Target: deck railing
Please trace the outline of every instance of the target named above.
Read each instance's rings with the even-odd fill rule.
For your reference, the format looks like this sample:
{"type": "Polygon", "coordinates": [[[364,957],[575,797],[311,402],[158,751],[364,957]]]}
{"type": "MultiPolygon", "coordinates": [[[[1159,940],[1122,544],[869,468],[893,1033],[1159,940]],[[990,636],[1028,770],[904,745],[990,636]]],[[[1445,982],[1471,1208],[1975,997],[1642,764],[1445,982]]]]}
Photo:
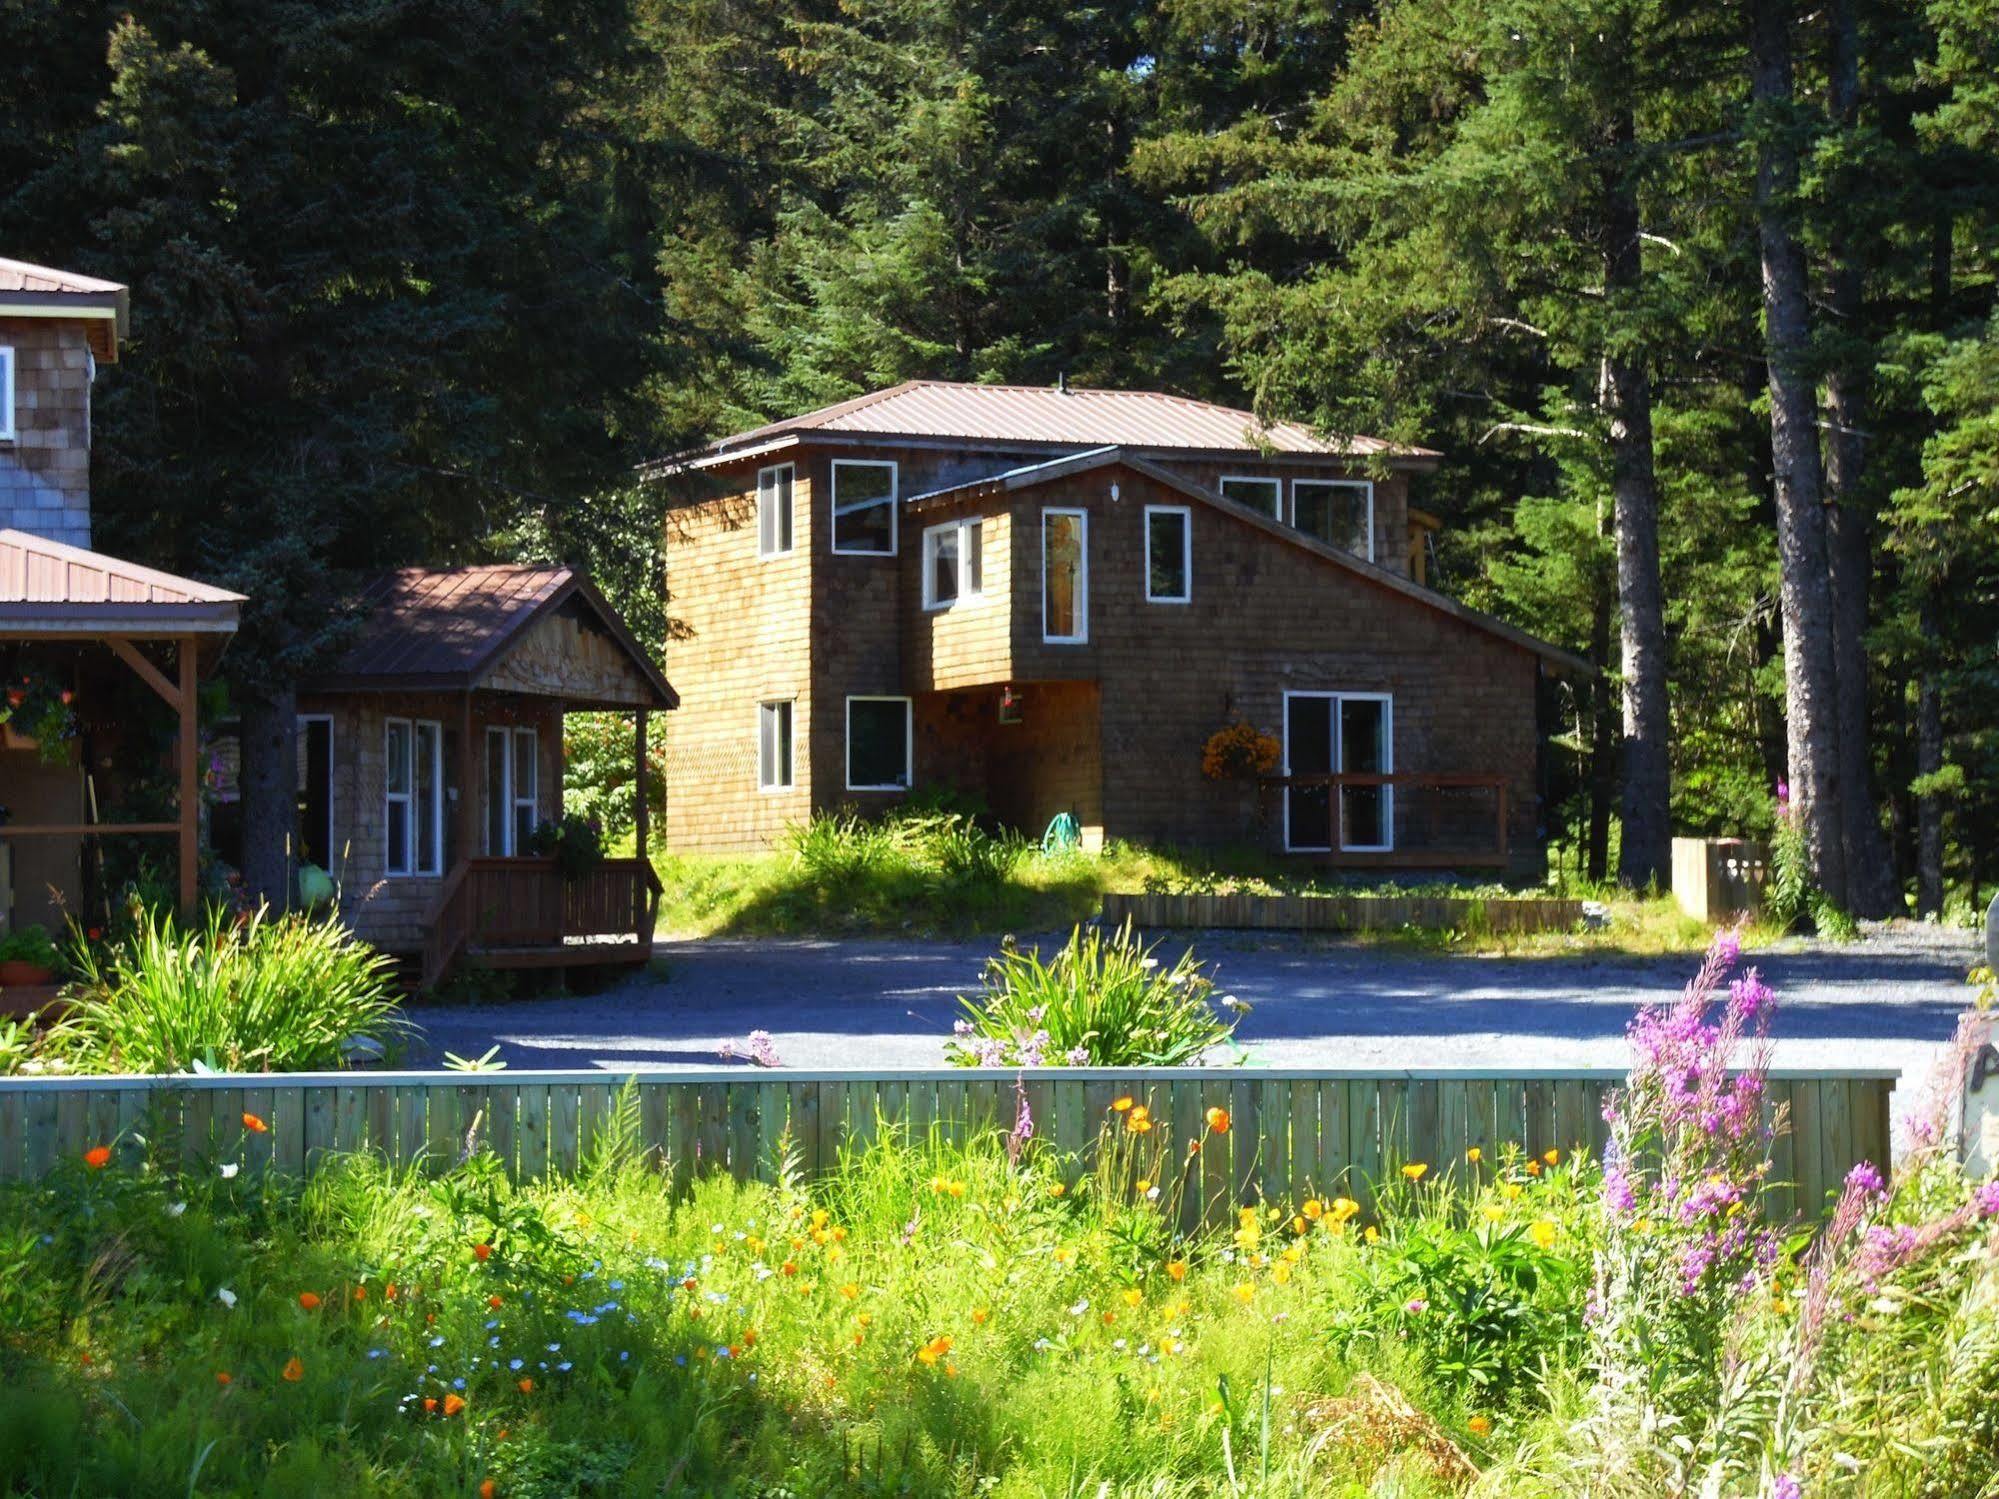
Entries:
{"type": "Polygon", "coordinates": [[[423,973],[424,984],[434,984],[465,954],[541,948],[559,957],[556,949],[623,942],[644,950],[651,945],[662,888],[649,862],[633,858],[606,859],[586,871],[565,876],[553,858],[478,858],[462,860],[448,875],[429,914],[423,973]]]}
{"type": "MultiPolygon", "coordinates": [[[[1604,1146],[1603,1100],[1624,1078],[1612,1068],[1303,1070],[1234,1068],[1030,1069],[1019,1074],[1038,1140],[1087,1161],[1119,1097],[1147,1105],[1168,1162],[1185,1161],[1188,1141],[1203,1140],[1188,1169],[1186,1224],[1229,1221],[1238,1205],[1345,1193],[1362,1202],[1404,1162],[1423,1161],[1427,1178],[1487,1179],[1513,1149],[1530,1158],[1604,1146]],[[1226,1134],[1205,1130],[1209,1107],[1229,1110],[1226,1134]]],[[[218,1161],[303,1174],[332,1154],[370,1151],[395,1163],[446,1167],[476,1144],[521,1180],[574,1172],[606,1133],[628,1080],[615,1073],[570,1070],[493,1073],[375,1073],[0,1080],[0,1180],[39,1179],[103,1144],[127,1161],[149,1158],[162,1169],[209,1169],[218,1161]],[[267,1128],[246,1129],[246,1113],[267,1128]]],[[[959,1140],[1015,1124],[1016,1073],[962,1068],[884,1072],[680,1069],[636,1073],[625,1106],[633,1145],[663,1165],[676,1188],[698,1171],[771,1181],[784,1155],[808,1178],[834,1169],[841,1155],[889,1128],[959,1140]]],[[[1783,1125],[1774,1145],[1770,1209],[1817,1215],[1857,1160],[1889,1167],[1891,1070],[1858,1068],[1835,1071],[1771,1070],[1764,1105],[1783,1125]]]]}
{"type": "Polygon", "coordinates": [[[1335,865],[1359,867],[1505,867],[1510,857],[1510,787],[1507,777],[1490,774],[1422,772],[1368,773],[1351,772],[1260,777],[1258,785],[1275,799],[1274,825],[1284,830],[1286,848],[1304,858],[1335,865]]]}

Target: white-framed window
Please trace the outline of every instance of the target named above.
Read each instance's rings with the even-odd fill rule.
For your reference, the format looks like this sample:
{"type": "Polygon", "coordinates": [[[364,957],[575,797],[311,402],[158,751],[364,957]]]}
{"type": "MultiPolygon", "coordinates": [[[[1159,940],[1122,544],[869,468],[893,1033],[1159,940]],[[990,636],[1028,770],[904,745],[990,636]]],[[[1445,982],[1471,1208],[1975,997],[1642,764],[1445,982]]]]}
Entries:
{"type": "Polygon", "coordinates": [[[488,726],[485,736],[485,800],[482,842],[485,853],[491,856],[514,856],[526,851],[539,818],[538,793],[538,732],[530,727],[488,726]]]}
{"type": "Polygon", "coordinates": [[[13,346],[0,345],[0,441],[12,441],[17,435],[15,420],[16,392],[16,355],[13,346]]]}
{"type": "Polygon", "coordinates": [[[912,785],[913,743],[912,699],[905,696],[849,696],[846,700],[846,790],[851,791],[900,791],[912,785]]]}
{"type": "Polygon", "coordinates": [[[1042,590],[1043,640],[1047,643],[1086,643],[1088,639],[1088,513],[1082,509],[1047,508],[1042,511],[1042,590]]]}
{"type": "Polygon", "coordinates": [[[922,560],[924,609],[940,609],[983,596],[982,542],[983,520],[973,517],[927,528],[923,534],[922,560]]]}
{"type": "Polygon", "coordinates": [[[432,876],[442,873],[444,836],[442,726],[434,721],[388,718],[384,727],[384,805],[385,819],[384,872],[389,875],[432,876]]]}
{"type": "Polygon", "coordinates": [[[1292,484],[1293,525],[1310,536],[1373,561],[1375,556],[1373,483],[1365,480],[1296,480],[1292,484]]]}
{"type": "Polygon", "coordinates": [[[1185,604],[1191,602],[1192,562],[1192,525],[1191,508],[1184,506],[1147,505],[1144,512],[1146,600],[1153,603],[1185,604]]]}
{"type": "MultiPolygon", "coordinates": [[[[1382,692],[1288,691],[1283,694],[1283,775],[1306,777],[1336,774],[1391,775],[1394,769],[1392,696],[1382,692]]],[[[1389,852],[1394,848],[1394,787],[1310,784],[1285,786],[1284,847],[1295,852],[1389,852]]]]}
{"type": "Polygon", "coordinates": [[[897,504],[898,470],[894,461],[835,460],[831,464],[831,546],[835,555],[895,555],[898,529],[897,504]]]}
{"type": "Polygon", "coordinates": [[[789,554],[793,547],[795,465],[785,464],[759,469],[757,485],[758,554],[762,559],[789,554]]]}
{"type": "Polygon", "coordinates": [[[761,702],[758,706],[758,766],[759,790],[766,792],[790,791],[794,785],[794,701],[786,699],[761,702]]]}
{"type": "Polygon", "coordinates": [[[1282,482],[1279,478],[1267,476],[1225,476],[1219,480],[1219,491],[1226,497],[1234,500],[1275,520],[1282,521],[1284,515],[1282,482]]]}

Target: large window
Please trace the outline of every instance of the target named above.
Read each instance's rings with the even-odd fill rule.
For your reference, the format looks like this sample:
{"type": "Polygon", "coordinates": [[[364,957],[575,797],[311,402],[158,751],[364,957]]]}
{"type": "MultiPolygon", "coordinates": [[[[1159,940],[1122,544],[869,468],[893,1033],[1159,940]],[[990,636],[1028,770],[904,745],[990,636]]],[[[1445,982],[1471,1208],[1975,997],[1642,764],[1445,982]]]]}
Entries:
{"type": "Polygon", "coordinates": [[[758,475],[758,547],[761,558],[788,554],[793,548],[793,495],[795,472],[794,466],[788,464],[761,469],[758,475]]]}
{"type": "Polygon", "coordinates": [[[300,715],[297,721],[297,853],[299,860],[329,870],[334,867],[332,774],[333,752],[333,724],[330,715],[300,715]]]}
{"type": "Polygon", "coordinates": [[[1225,476],[1220,479],[1220,493],[1275,520],[1283,520],[1282,481],[1276,477],[1225,476]]]}
{"type": "Polygon", "coordinates": [[[1294,480],[1293,485],[1293,522],[1298,529],[1326,543],[1370,560],[1374,560],[1373,485],[1366,480],[1294,480]]]}
{"type": "Polygon", "coordinates": [[[1087,512],[1074,509],[1046,509],[1042,512],[1043,640],[1050,643],[1082,643],[1088,640],[1088,597],[1087,512]]]}
{"type": "Polygon", "coordinates": [[[976,517],[929,528],[923,535],[923,604],[926,609],[945,608],[960,601],[979,598],[982,594],[982,521],[976,517]]]}
{"type": "Polygon", "coordinates": [[[846,790],[853,791],[905,790],[912,782],[911,765],[913,754],[912,705],[908,697],[855,697],[847,698],[846,790]]]}
{"type": "Polygon", "coordinates": [[[489,727],[486,732],[486,793],[483,840],[485,853],[495,856],[513,856],[526,851],[538,821],[538,736],[533,728],[489,727]]]}
{"type": "Polygon", "coordinates": [[[897,468],[893,462],[834,460],[831,465],[831,519],[832,549],[835,553],[858,555],[893,555],[897,548],[897,468]]]}
{"type": "Polygon", "coordinates": [[[15,416],[15,394],[16,360],[14,348],[0,344],[0,440],[11,440],[16,437],[15,416]]]}
{"type": "Polygon", "coordinates": [[[793,733],[793,702],[788,699],[760,703],[758,708],[759,734],[758,764],[760,789],[764,791],[789,791],[794,785],[793,733]]]}
{"type": "Polygon", "coordinates": [[[1144,514],[1146,561],[1146,599],[1154,603],[1189,603],[1191,598],[1192,541],[1190,508],[1177,506],[1146,506],[1144,514]]]}
{"type": "Polygon", "coordinates": [[[385,873],[392,875],[433,875],[442,874],[443,826],[442,728],[437,722],[391,718],[385,721],[384,746],[385,873]]]}
{"type": "Polygon", "coordinates": [[[1284,696],[1284,776],[1306,779],[1285,788],[1285,847],[1293,851],[1385,852],[1393,849],[1393,787],[1386,785],[1340,785],[1311,778],[1341,775],[1385,776],[1393,773],[1392,698],[1378,693],[1291,692],[1284,696]]]}

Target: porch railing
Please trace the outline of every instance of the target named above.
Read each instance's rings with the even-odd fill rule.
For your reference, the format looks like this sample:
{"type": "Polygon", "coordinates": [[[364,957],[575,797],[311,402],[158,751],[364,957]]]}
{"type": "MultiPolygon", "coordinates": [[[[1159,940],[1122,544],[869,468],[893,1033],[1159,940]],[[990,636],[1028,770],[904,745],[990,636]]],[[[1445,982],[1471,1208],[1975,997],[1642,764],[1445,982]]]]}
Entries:
{"type": "Polygon", "coordinates": [[[553,858],[478,858],[461,860],[447,876],[428,917],[422,982],[433,985],[466,953],[538,949],[560,958],[559,949],[613,943],[648,949],[653,937],[662,888],[650,862],[634,858],[607,859],[585,872],[564,876],[553,858]]]}
{"type": "Polygon", "coordinates": [[[1510,857],[1510,806],[1508,778],[1490,774],[1417,772],[1375,773],[1349,772],[1262,777],[1258,784],[1277,800],[1275,824],[1281,831],[1287,851],[1334,865],[1414,867],[1505,867],[1510,857]],[[1297,828],[1302,810],[1315,822],[1322,818],[1324,832],[1297,828]],[[1366,835],[1358,835],[1357,823],[1369,824],[1366,835]],[[1293,803],[1293,792],[1307,795],[1293,803]]]}

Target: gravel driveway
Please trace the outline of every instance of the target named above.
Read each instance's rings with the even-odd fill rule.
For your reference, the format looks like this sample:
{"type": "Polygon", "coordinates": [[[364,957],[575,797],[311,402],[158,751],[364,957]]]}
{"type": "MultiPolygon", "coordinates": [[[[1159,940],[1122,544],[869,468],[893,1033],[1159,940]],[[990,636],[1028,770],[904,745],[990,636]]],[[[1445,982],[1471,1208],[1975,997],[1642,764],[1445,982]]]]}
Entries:
{"type": "MultiPolygon", "coordinates": [[[[937,1066],[959,993],[973,987],[992,944],[872,940],[711,940],[659,945],[668,978],[635,977],[592,997],[416,1009],[434,1057],[446,1050],[473,1056],[496,1044],[512,1067],[590,1067],[621,1071],[660,1066],[719,1065],[718,1048],[758,1027],[772,1032],[778,1054],[789,1067],[937,1066]]],[[[1671,1000],[1696,965],[1689,957],[1440,958],[1248,933],[1208,932],[1188,936],[1201,955],[1216,964],[1221,987],[1255,1006],[1238,1033],[1260,1062],[1272,1066],[1624,1064],[1624,1026],[1639,1004],[1671,1000]]],[[[1779,992],[1777,1063],[1800,1066],[1896,1066],[1921,1077],[1969,996],[1964,972],[1981,958],[1975,933],[1903,927],[1875,931],[1856,945],[1791,942],[1751,956],[1779,992]]]]}

